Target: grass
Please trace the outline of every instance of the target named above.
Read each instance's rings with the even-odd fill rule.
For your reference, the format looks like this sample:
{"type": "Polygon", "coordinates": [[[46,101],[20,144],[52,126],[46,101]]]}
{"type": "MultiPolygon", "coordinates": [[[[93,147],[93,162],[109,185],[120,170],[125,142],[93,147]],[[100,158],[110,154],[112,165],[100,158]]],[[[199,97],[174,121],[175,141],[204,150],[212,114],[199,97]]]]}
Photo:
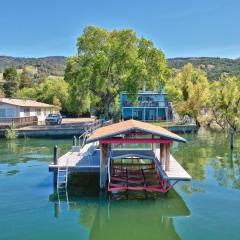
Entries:
{"type": "Polygon", "coordinates": [[[172,122],[152,122],[154,123],[150,123],[156,126],[160,126],[164,127],[165,125],[165,127],[169,126],[173,126],[178,125],[176,123],[172,122]]]}
{"type": "Polygon", "coordinates": [[[174,122],[152,122],[154,123],[150,123],[156,126],[166,127],[177,126],[183,126],[194,125],[191,123],[182,124],[182,125],[178,123],[174,122]]]}

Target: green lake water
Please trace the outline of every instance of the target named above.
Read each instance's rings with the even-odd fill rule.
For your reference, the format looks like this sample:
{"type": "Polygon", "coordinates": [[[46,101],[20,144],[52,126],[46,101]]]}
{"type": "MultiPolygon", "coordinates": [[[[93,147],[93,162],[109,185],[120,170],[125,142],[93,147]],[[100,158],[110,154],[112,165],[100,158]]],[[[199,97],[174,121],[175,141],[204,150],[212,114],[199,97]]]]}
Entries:
{"type": "MultiPolygon", "coordinates": [[[[48,172],[48,165],[52,160],[53,145],[58,144],[61,153],[65,153],[71,146],[71,140],[32,139],[8,141],[0,139],[0,240],[16,239],[20,240],[51,239],[83,240],[87,239],[98,240],[154,240],[167,239],[171,240],[180,239],[229,239],[234,240],[240,239],[240,137],[236,135],[234,152],[230,153],[228,136],[221,133],[212,133],[205,131],[201,131],[197,134],[183,135],[189,141],[185,144],[175,143],[172,148],[173,155],[193,177],[192,182],[183,182],[176,185],[175,189],[170,191],[168,195],[139,193],[135,195],[130,193],[129,195],[123,194],[116,196],[112,199],[105,200],[105,196],[100,196],[94,187],[84,188],[79,191],[77,187],[68,190],[69,204],[63,195],[59,201],[53,186],[53,179],[52,174],[48,172]]],[[[94,185],[89,182],[89,186],[94,185]]]]}

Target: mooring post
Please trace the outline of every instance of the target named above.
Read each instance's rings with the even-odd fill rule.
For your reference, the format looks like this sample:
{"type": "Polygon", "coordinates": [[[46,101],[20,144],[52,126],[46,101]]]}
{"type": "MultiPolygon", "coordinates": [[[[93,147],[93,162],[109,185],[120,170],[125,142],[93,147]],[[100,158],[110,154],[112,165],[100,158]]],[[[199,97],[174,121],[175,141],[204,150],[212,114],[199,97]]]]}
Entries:
{"type": "Polygon", "coordinates": [[[54,147],[54,152],[53,159],[54,165],[58,165],[58,148],[56,144],[54,147]]]}
{"type": "MultiPolygon", "coordinates": [[[[56,144],[54,147],[53,161],[54,165],[58,165],[58,148],[56,144]]],[[[57,172],[55,169],[53,173],[53,176],[54,188],[57,182],[57,172]]]]}
{"type": "Polygon", "coordinates": [[[230,131],[230,148],[233,149],[234,147],[234,130],[231,126],[230,131]]]}
{"type": "Polygon", "coordinates": [[[74,136],[73,139],[73,146],[76,146],[77,142],[76,136],[74,136]]]}

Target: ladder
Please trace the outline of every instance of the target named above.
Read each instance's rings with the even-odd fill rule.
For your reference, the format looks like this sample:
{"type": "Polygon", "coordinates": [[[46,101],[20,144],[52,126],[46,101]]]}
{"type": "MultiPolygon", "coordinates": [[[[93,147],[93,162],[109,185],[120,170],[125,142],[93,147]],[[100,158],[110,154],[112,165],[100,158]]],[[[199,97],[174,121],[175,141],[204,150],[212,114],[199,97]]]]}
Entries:
{"type": "Polygon", "coordinates": [[[57,189],[67,189],[68,175],[68,167],[62,166],[64,167],[59,166],[61,167],[58,167],[57,176],[57,189]]]}

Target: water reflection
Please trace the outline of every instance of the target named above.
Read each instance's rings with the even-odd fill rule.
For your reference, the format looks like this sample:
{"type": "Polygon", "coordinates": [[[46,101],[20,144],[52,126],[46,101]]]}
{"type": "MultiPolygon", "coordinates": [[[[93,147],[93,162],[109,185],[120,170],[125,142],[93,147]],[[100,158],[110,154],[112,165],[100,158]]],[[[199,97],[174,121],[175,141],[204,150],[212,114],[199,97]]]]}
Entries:
{"type": "Polygon", "coordinates": [[[214,177],[218,184],[223,187],[240,188],[240,156],[238,151],[240,144],[240,139],[238,135],[236,136],[235,141],[235,149],[232,151],[230,151],[229,146],[229,141],[228,136],[222,133],[214,132],[210,132],[205,130],[201,130],[198,134],[183,135],[188,140],[187,144],[181,144],[175,143],[172,149],[175,157],[189,173],[193,178],[193,182],[187,182],[181,185],[181,188],[185,193],[190,194],[194,192],[203,192],[204,189],[193,187],[194,180],[201,182],[205,180],[208,173],[208,167],[212,168],[214,171],[214,177]]]}
{"type": "Polygon", "coordinates": [[[71,143],[71,140],[66,140],[40,139],[18,139],[9,141],[1,139],[0,150],[1,153],[0,158],[0,164],[8,164],[13,166],[19,163],[24,163],[30,160],[34,160],[49,161],[49,159],[52,159],[53,149],[53,145],[57,144],[61,145],[60,151],[60,155],[68,151],[70,147],[71,143]]]}
{"type": "MultiPolygon", "coordinates": [[[[49,200],[54,203],[54,213],[55,217],[60,217],[65,212],[61,212],[64,207],[71,211],[79,211],[79,223],[89,230],[89,239],[99,240],[116,239],[169,239],[174,240],[180,238],[174,226],[173,219],[179,216],[190,216],[190,211],[181,197],[176,191],[171,190],[167,196],[162,194],[150,193],[136,193],[132,192],[111,197],[105,194],[96,196],[91,195],[89,196],[75,196],[68,193],[68,196],[59,198],[59,194],[56,189],[55,192],[49,196],[49,200]]],[[[76,189],[71,189],[70,187],[69,192],[74,192],[76,195],[76,189]]]]}

